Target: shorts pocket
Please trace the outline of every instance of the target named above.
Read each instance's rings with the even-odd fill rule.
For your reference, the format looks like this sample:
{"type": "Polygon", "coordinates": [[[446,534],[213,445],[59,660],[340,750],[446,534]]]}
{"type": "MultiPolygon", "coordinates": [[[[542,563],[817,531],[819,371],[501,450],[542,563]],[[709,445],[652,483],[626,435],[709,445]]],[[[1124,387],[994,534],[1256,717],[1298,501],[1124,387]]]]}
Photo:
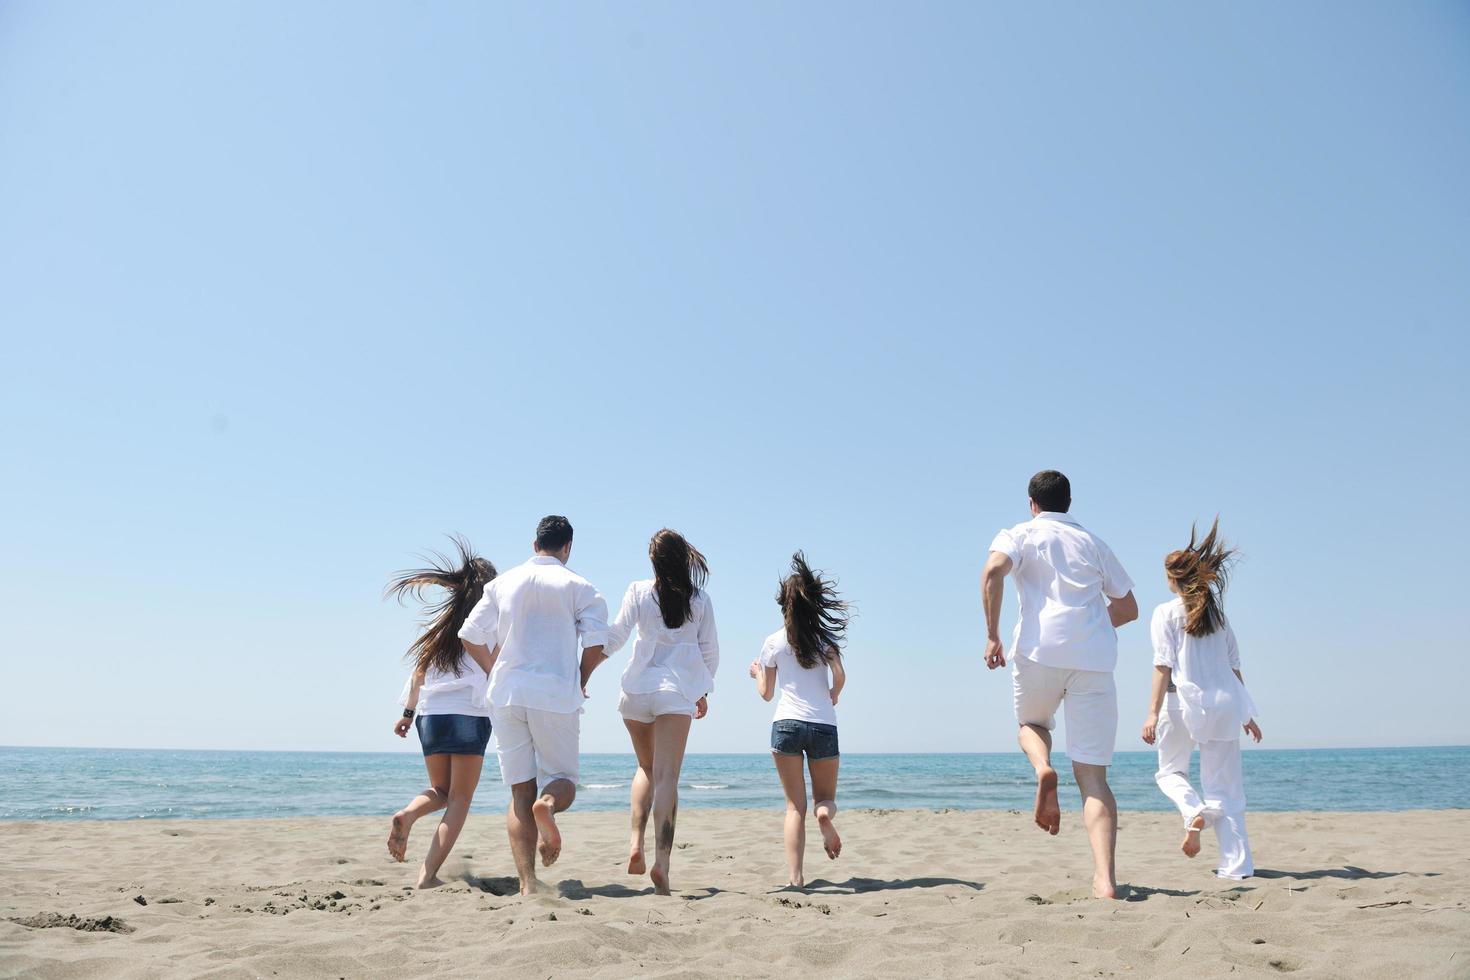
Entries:
{"type": "Polygon", "coordinates": [[[802,755],[805,740],[801,722],[783,720],[773,722],[771,733],[771,748],[773,752],[785,755],[802,755]]]}

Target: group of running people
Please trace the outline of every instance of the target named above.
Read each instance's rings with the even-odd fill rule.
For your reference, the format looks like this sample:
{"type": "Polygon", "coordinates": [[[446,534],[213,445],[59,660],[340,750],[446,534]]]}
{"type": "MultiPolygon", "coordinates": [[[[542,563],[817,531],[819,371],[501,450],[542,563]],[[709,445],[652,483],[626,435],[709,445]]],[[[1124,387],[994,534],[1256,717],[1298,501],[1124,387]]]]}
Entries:
{"type": "MultiPolygon", "coordinates": [[[[430,607],[426,627],[408,651],[413,664],[394,731],[403,738],[416,726],[430,784],[392,818],[387,847],[394,860],[405,861],[410,829],[425,814],[445,810],[420,868],[416,887],[431,889],[464,824],[493,731],[502,780],[512,790],[506,825],[522,895],[537,890],[536,857],[550,867],[563,847],[555,816],[572,805],[578,790],[580,719],[591,673],[638,635],[620,682],[619,708],[637,759],[632,782],[628,873],[649,876],[656,894],[669,894],[680,772],[691,723],[705,715],[721,657],[704,556],[676,531],[661,529],[649,542],[652,578],[631,583],[612,622],[602,594],[568,567],[574,532],[566,517],[549,516],[538,524],[532,558],[502,574],[457,538],[458,555],[396,577],[388,593],[423,600],[430,607]],[[645,853],[649,819],[655,828],[653,861],[645,853]]],[[[989,669],[1007,665],[998,625],[1005,577],[1015,578],[1021,609],[1010,651],[1020,746],[1037,773],[1035,823],[1054,836],[1060,827],[1057,774],[1050,762],[1056,709],[1065,709],[1067,745],[1094,859],[1094,895],[1115,897],[1116,804],[1106,781],[1119,719],[1113,673],[1117,657],[1116,629],[1139,616],[1131,581],[1109,547],[1070,517],[1071,484],[1057,471],[1042,471],[1027,487],[1033,519],[996,535],[982,577],[989,669]]],[[[1242,730],[1261,740],[1222,600],[1233,551],[1223,545],[1216,527],[1165,558],[1166,581],[1177,598],[1156,608],[1151,629],[1155,670],[1143,740],[1159,748],[1158,783],[1185,818],[1184,854],[1197,855],[1203,829],[1214,827],[1221,854],[1217,874],[1239,879],[1253,872],[1245,824],[1240,741],[1242,730]],[[1194,746],[1201,751],[1201,793],[1187,779],[1194,746]]],[[[834,823],[839,756],[836,708],[847,677],[842,651],[849,610],[833,584],[796,552],[776,596],[784,621],[747,669],[762,699],[778,698],[770,746],[786,799],[784,835],[790,886],[803,887],[809,770],[814,814],[828,858],[838,858],[843,844],[834,823]]]]}

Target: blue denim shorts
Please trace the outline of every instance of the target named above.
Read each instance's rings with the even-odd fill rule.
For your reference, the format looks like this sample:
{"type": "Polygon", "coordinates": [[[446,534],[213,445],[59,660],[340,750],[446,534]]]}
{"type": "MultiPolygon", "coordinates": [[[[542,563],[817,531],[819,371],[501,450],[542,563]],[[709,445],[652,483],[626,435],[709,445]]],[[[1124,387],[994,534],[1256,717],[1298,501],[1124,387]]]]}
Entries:
{"type": "Polygon", "coordinates": [[[816,761],[839,757],[837,729],[835,725],[791,719],[773,721],[771,735],[771,749],[777,754],[799,756],[805,753],[809,760],[816,761]]]}
{"type": "Polygon", "coordinates": [[[415,722],[424,755],[451,754],[484,756],[491,732],[490,718],[458,714],[431,715],[419,715],[415,722]]]}

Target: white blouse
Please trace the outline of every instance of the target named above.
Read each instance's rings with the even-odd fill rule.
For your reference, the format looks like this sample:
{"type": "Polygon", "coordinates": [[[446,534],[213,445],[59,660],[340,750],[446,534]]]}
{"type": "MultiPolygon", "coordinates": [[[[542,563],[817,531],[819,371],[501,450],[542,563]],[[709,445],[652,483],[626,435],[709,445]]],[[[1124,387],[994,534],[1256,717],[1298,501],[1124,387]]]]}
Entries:
{"type": "MultiPolygon", "coordinates": [[[[443,672],[433,668],[428,670],[420,690],[416,714],[424,715],[464,714],[479,717],[489,717],[487,693],[490,677],[469,657],[465,656],[458,677],[452,672],[443,672]]],[[[410,672],[398,701],[399,705],[406,707],[411,692],[413,676],[410,672]]]]}
{"type": "Polygon", "coordinates": [[[619,651],[636,629],[638,636],[632,656],[621,678],[622,690],[630,694],[668,691],[677,692],[692,703],[714,690],[714,678],[719,662],[719,649],[712,604],[707,594],[699,589],[691,599],[691,614],[678,629],[669,629],[664,622],[652,579],[635,582],[629,586],[615,619],[608,629],[605,651],[609,656],[619,651]]]}
{"type": "Polygon", "coordinates": [[[1186,614],[1182,599],[1177,598],[1157,607],[1152,617],[1151,628],[1155,665],[1169,667],[1176,688],[1185,727],[1196,742],[1238,739],[1242,733],[1242,726],[1257,715],[1257,709],[1245,687],[1234,672],[1241,665],[1235,635],[1228,621],[1222,621],[1220,628],[1206,636],[1192,636],[1185,631],[1186,614]]]}

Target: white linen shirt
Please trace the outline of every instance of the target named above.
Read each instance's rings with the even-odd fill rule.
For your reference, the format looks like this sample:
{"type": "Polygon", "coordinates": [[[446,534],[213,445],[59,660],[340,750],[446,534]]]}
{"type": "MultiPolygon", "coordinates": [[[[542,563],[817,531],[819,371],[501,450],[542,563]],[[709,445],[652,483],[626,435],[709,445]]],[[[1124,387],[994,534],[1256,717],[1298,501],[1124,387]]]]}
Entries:
{"type": "Polygon", "coordinates": [[[997,534],[989,549],[1011,558],[1020,604],[1020,615],[1013,638],[1012,655],[1057,668],[1096,671],[1113,671],[1117,660],[1117,637],[1109,617],[1107,600],[1125,597],[1133,588],[1133,583],[1109,547],[1067,514],[1043,511],[1031,520],[997,534]]]}
{"type": "Polygon", "coordinates": [[[1187,614],[1181,597],[1156,607],[1152,618],[1150,631],[1154,652],[1153,664],[1170,668],[1185,727],[1196,742],[1240,739],[1243,725],[1257,715],[1257,709],[1248,692],[1233,671],[1240,669],[1240,659],[1235,635],[1228,621],[1222,617],[1222,625],[1208,636],[1191,636],[1185,629],[1187,614]]]}
{"type": "Polygon", "coordinates": [[[607,604],[592,584],[549,555],[538,555],[492,580],[457,634],[461,639],[500,651],[490,677],[488,700],[492,708],[518,706],[560,713],[579,712],[584,698],[580,680],[579,637],[581,647],[605,645],[607,630],[607,604]]]}
{"type": "Polygon", "coordinates": [[[652,579],[632,583],[625,594],[619,612],[608,630],[605,653],[612,655],[622,648],[635,629],[638,634],[633,653],[621,679],[621,689],[629,694],[675,691],[692,703],[714,690],[714,675],[719,665],[719,650],[712,604],[707,594],[699,589],[692,598],[690,615],[680,627],[671,630],[664,622],[652,579]]]}
{"type": "MultiPolygon", "coordinates": [[[[434,668],[428,669],[420,689],[416,710],[416,715],[460,714],[481,717],[489,717],[487,698],[488,676],[469,656],[464,656],[461,663],[461,673],[444,672],[434,668]]],[[[406,707],[412,690],[413,673],[410,673],[399,699],[399,705],[406,707]]]]}

